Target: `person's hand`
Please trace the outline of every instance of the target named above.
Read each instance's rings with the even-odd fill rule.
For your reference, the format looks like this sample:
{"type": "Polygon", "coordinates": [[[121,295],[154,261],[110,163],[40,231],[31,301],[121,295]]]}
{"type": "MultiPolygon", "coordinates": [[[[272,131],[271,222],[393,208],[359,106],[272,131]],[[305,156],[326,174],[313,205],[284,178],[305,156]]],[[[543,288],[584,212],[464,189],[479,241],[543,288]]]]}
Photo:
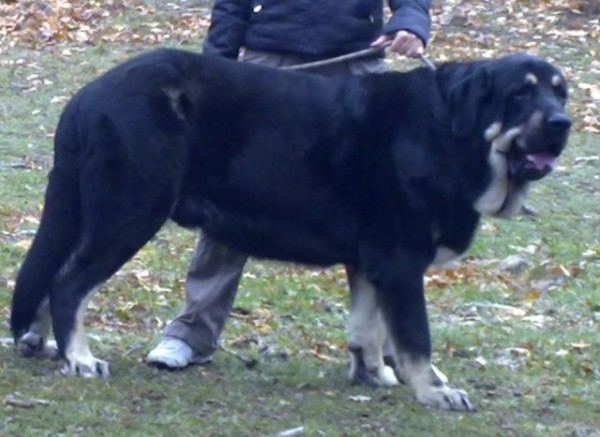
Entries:
{"type": "Polygon", "coordinates": [[[390,48],[395,53],[413,58],[423,54],[425,49],[423,42],[418,36],[410,32],[403,30],[401,30],[395,33],[381,35],[380,37],[371,44],[371,47],[377,48],[387,41],[392,41],[390,48]]]}

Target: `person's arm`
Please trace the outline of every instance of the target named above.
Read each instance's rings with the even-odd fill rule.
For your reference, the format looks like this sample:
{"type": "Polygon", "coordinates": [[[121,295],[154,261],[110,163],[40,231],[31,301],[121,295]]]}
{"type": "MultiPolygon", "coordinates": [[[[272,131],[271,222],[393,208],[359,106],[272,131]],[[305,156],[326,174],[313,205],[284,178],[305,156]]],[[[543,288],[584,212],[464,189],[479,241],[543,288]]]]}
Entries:
{"type": "Polygon", "coordinates": [[[236,59],[242,46],[246,29],[251,12],[252,4],[252,0],[215,0],[211,15],[211,23],[203,44],[203,53],[213,55],[236,59]]]}
{"type": "Polygon", "coordinates": [[[372,46],[377,47],[387,41],[392,40],[391,50],[399,54],[415,57],[423,53],[428,40],[431,24],[430,10],[431,0],[389,0],[389,5],[393,15],[383,29],[383,33],[377,40],[373,42],[372,46]]]}

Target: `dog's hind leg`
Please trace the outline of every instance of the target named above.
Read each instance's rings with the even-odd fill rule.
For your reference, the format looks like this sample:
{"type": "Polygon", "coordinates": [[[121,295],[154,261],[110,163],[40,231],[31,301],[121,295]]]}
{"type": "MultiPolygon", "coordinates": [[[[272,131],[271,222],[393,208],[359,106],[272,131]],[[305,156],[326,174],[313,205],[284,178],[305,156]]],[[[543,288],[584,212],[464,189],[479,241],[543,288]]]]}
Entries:
{"type": "Polygon", "coordinates": [[[51,319],[49,303],[49,298],[45,298],[38,308],[34,320],[30,326],[29,330],[19,339],[17,345],[19,353],[25,358],[33,357],[53,359],[58,359],[58,352],[55,340],[49,340],[51,326],[51,319]]]}
{"type": "Polygon", "coordinates": [[[108,376],[108,364],[94,357],[89,348],[84,332],[84,319],[87,303],[95,289],[107,280],[151,239],[166,221],[175,203],[183,172],[183,144],[175,137],[165,135],[150,126],[136,126],[124,136],[107,117],[99,120],[93,137],[92,151],[80,170],[81,210],[81,230],[78,244],[73,254],[61,271],[50,292],[50,306],[52,325],[60,356],[67,362],[63,373],[87,376],[108,376]]]}
{"type": "Polygon", "coordinates": [[[352,295],[350,316],[348,322],[350,367],[349,375],[354,384],[371,384],[385,386],[391,386],[399,384],[392,368],[384,364],[383,346],[387,336],[387,330],[383,318],[376,301],[375,288],[368,281],[362,272],[353,272],[349,270],[348,276],[352,295]]]}
{"type": "MultiPolygon", "coordinates": [[[[109,377],[108,364],[104,361],[95,358],[90,351],[84,331],[84,320],[87,304],[94,291],[108,279],[148,241],[152,238],[166,220],[170,209],[165,207],[159,214],[152,214],[149,219],[149,211],[132,201],[132,213],[125,216],[116,214],[110,220],[86,224],[84,231],[84,240],[52,289],[50,297],[50,305],[53,329],[60,355],[67,361],[62,374],[109,377]]],[[[143,194],[139,197],[147,201],[148,197],[143,194]]]]}
{"type": "Polygon", "coordinates": [[[45,204],[38,230],[17,277],[12,303],[10,324],[19,352],[26,357],[37,356],[56,357],[56,349],[52,342],[48,343],[48,337],[50,329],[50,319],[48,297],[53,282],[62,267],[71,255],[79,235],[80,221],[78,184],[63,168],[55,168],[50,172],[48,184],[45,195],[45,204]]]}

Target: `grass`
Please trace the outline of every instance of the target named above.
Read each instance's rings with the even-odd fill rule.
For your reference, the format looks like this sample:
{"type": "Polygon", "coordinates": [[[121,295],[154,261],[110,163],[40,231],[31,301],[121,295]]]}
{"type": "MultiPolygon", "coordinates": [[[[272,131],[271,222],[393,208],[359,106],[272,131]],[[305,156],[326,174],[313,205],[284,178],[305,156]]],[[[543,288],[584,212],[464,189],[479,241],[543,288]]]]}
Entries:
{"type": "MultiPolygon", "coordinates": [[[[303,425],[310,436],[418,435],[555,436],[600,436],[600,345],[597,340],[600,323],[600,241],[598,235],[600,184],[599,135],[575,132],[558,170],[533,188],[529,203],[540,212],[536,217],[523,216],[513,221],[485,220],[469,256],[456,267],[429,271],[426,279],[436,363],[451,379],[452,384],[468,391],[479,410],[476,414],[444,413],[420,407],[405,386],[394,389],[351,387],[346,377],[344,324],[348,314],[344,273],[340,267],[326,271],[254,260],[248,265],[235,309],[223,338],[226,348],[257,360],[258,364],[250,369],[231,353],[220,351],[211,365],[178,372],[161,372],[140,363],[184,299],[183,276],[195,244],[196,234],[168,225],[94,297],[87,322],[94,354],[111,362],[112,379],[92,380],[59,377],[57,363],[19,358],[8,340],[0,344],[0,420],[0,436],[151,435],[262,436],[303,425]],[[528,264],[514,272],[499,270],[499,261],[517,254],[528,264]]],[[[16,273],[37,226],[47,174],[52,160],[51,136],[67,96],[92,77],[142,48],[140,44],[108,41],[88,45],[71,43],[32,49],[19,46],[4,51],[0,60],[0,215],[0,337],[8,337],[8,307],[16,273]]],[[[133,27],[138,25],[133,14],[119,19],[133,27]]],[[[568,63],[572,49],[554,55],[568,63]]],[[[200,47],[199,40],[188,40],[187,47],[200,47]]]]}

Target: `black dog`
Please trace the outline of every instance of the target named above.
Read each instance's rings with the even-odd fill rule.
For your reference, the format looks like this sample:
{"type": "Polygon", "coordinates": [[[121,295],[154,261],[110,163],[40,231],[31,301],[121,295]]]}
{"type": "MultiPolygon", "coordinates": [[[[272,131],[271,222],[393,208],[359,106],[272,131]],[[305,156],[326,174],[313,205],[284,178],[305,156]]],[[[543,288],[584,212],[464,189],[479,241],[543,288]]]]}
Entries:
{"type": "Polygon", "coordinates": [[[547,175],[566,143],[571,122],[564,111],[567,89],[563,76],[555,67],[538,58],[520,53],[493,60],[442,64],[436,72],[423,68],[406,73],[330,78],[253,66],[176,50],[163,49],[140,55],[112,69],[80,90],[66,106],[56,133],[54,166],[50,174],[40,227],[19,274],[12,303],[11,328],[24,356],[45,350],[51,322],[60,355],[67,361],[65,373],[108,376],[108,365],[91,354],[82,329],[86,303],[92,291],[110,277],[148,241],[169,218],[184,226],[197,227],[237,250],[260,257],[327,266],[341,262],[359,271],[358,296],[349,321],[352,378],[368,377],[377,384],[398,384],[397,375],[413,388],[420,403],[444,409],[473,409],[465,392],[448,387],[445,376],[430,363],[431,348],[422,277],[428,266],[456,257],[468,248],[481,214],[508,217],[519,211],[529,182],[547,175]],[[395,348],[395,369],[384,366],[381,347],[388,333],[395,348]]]}

